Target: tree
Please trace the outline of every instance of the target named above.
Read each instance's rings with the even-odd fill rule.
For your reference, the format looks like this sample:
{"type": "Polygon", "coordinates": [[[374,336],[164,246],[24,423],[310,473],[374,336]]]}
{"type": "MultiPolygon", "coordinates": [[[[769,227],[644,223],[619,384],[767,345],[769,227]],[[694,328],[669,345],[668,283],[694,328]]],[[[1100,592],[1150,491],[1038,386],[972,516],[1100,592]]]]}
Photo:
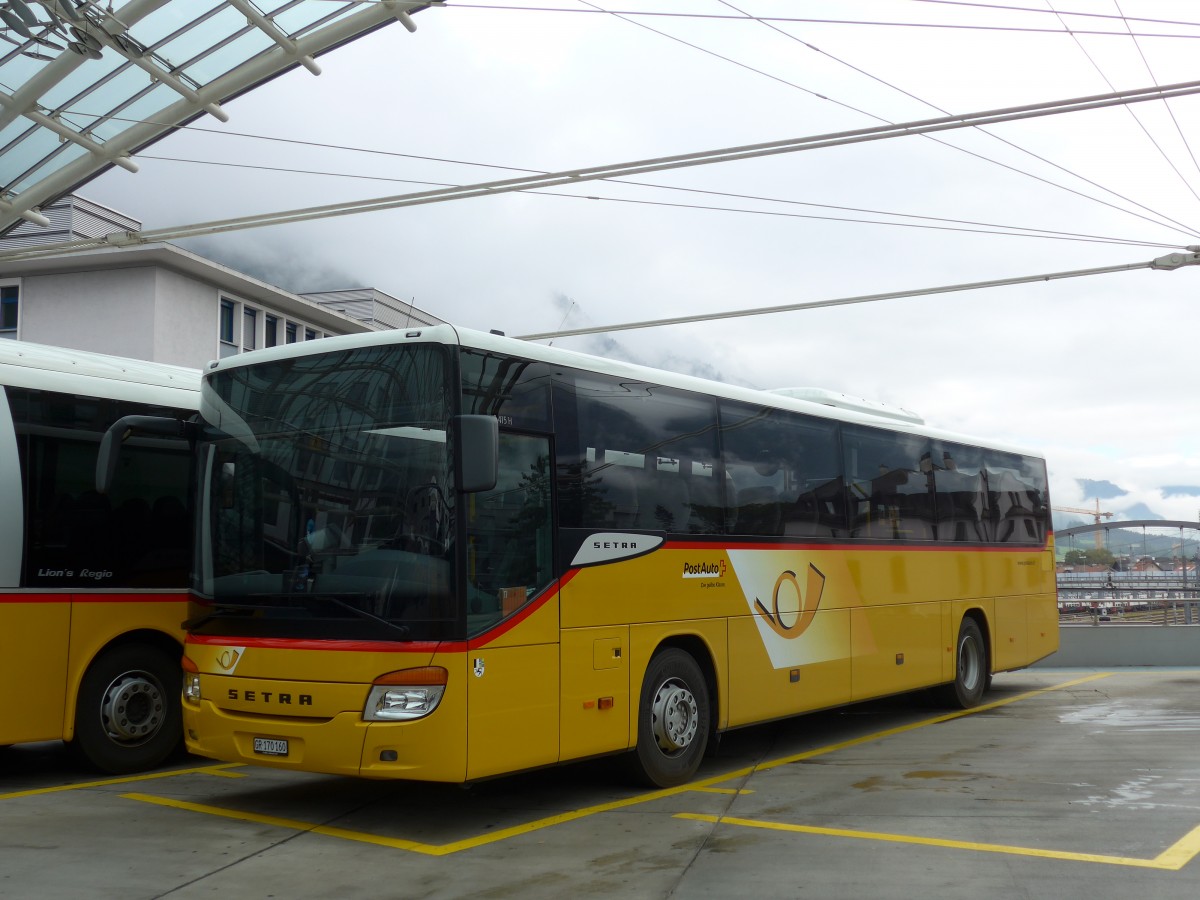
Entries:
{"type": "Polygon", "coordinates": [[[1068,565],[1101,565],[1111,567],[1116,563],[1116,557],[1108,548],[1097,548],[1084,550],[1074,549],[1066,552],[1064,556],[1064,563],[1068,565]]]}

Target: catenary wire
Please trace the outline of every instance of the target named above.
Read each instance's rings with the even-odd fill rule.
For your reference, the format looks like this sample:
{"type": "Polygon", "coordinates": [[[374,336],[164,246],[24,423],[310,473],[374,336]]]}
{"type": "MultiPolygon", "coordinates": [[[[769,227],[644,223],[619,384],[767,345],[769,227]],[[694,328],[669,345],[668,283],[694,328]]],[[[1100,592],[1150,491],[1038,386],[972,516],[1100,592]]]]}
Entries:
{"type": "Polygon", "coordinates": [[[1147,269],[1173,270],[1180,267],[1200,264],[1200,244],[1189,248],[1187,253],[1172,254],[1155,260],[1077,270],[1063,271],[973,282],[786,304],[766,307],[748,308],[588,327],[516,336],[520,340],[537,340],[658,327],[669,325],[690,324],[726,319],[751,317],[804,310],[878,302],[884,300],[905,299],[952,293],[975,291],[980,289],[1011,286],[1147,269]]]}
{"type": "MultiPolygon", "coordinates": [[[[966,154],[1107,207],[1161,226],[1168,222],[1185,234],[1196,236],[1200,232],[1052,161],[1040,156],[982,128],[976,129],[1040,161],[1149,213],[1158,219],[1145,216],[1100,198],[982,154],[927,135],[929,139],[966,154]]],[[[305,146],[443,162],[461,162],[434,157],[319,142],[265,136],[187,125],[168,125],[178,130],[185,130],[279,142],[305,146]]],[[[752,67],[651,28],[653,32],[693,48],[838,105],[877,121],[890,123],[887,119],[830,98],[752,67]]],[[[820,49],[807,42],[771,25],[774,30],[851,69],[944,114],[949,112],[820,49]]],[[[512,171],[535,172],[540,170],[526,169],[471,162],[465,164],[486,168],[507,169],[512,171]]],[[[149,120],[110,116],[109,120],[149,124],[149,120]]],[[[767,24],[769,20],[743,14],[742,18],[767,24]]],[[[672,190],[689,190],[684,188],[659,185],[648,185],[672,190]]],[[[609,12],[589,3],[595,12],[609,12]]],[[[528,7],[503,7],[507,9],[532,9],[528,7]]],[[[74,111],[76,115],[90,115],[84,112],[74,111]]],[[[725,3],[731,9],[737,8],[725,3]]]]}
{"type": "MultiPolygon", "coordinates": [[[[766,77],[879,122],[894,124],[891,120],[879,116],[768,73],[633,19],[621,13],[610,12],[614,17],[690,48],[766,77]]],[[[942,145],[1026,176],[1055,187],[1132,215],[1138,214],[1103,200],[1045,178],[929,135],[925,138],[942,145]]],[[[1031,153],[1008,141],[1001,139],[1005,143],[1127,202],[1176,227],[1186,234],[1194,236],[1200,235],[1200,231],[1121,194],[1105,187],[1057,164],[1031,153]]],[[[589,0],[576,0],[596,11],[609,12],[589,0]]],[[[920,102],[947,115],[953,115],[931,103],[912,97],[920,102]]],[[[986,129],[975,126],[976,130],[991,135],[986,129]]],[[[812,46],[800,39],[795,39],[807,46],[812,46]]],[[[728,8],[735,8],[725,3],[728,8]]]]}
{"type": "MultiPolygon", "coordinates": [[[[908,2],[948,6],[978,8],[1001,11],[1025,12],[1046,15],[1055,12],[1044,8],[998,4],[989,4],[964,0],[908,0],[908,2]]],[[[1145,23],[1175,25],[1190,27],[1200,27],[1200,22],[1143,17],[1134,17],[1118,14],[1062,10],[1062,14],[1074,17],[1103,19],[1108,20],[1121,20],[1145,23]]]]}
{"type": "MultiPolygon", "coordinates": [[[[1062,34],[1058,29],[1009,26],[993,26],[872,20],[836,19],[787,16],[759,17],[767,21],[784,23],[875,26],[880,27],[919,28],[1029,33],[1062,34]]],[[[595,14],[600,13],[662,18],[727,20],[742,21],[747,17],[723,14],[683,13],[643,10],[591,10],[561,7],[537,6],[520,6],[497,4],[454,3],[445,8],[452,9],[475,9],[528,12],[543,12],[577,14],[595,14]]],[[[1200,34],[1160,33],[1138,32],[1137,37],[1189,39],[1199,39],[1200,34]]],[[[1129,32],[1122,30],[1097,30],[1075,29],[1077,33],[1116,37],[1127,37],[1129,32]]],[[[1192,27],[1200,27],[1200,23],[1178,23],[1192,27]]]]}
{"type": "MultiPolygon", "coordinates": [[[[545,170],[453,158],[328,143],[181,124],[176,129],[232,137],[389,157],[530,174],[548,174],[545,170]]],[[[607,183],[643,187],[657,190],[754,200],[764,202],[810,206],[881,215],[898,216],[1029,231],[1045,231],[1051,234],[1073,234],[1023,226],[1003,225],[912,214],[839,206],[796,200],[688,187],[620,178],[603,179],[607,183]]],[[[1167,227],[1192,235],[1184,226],[1172,226],[1054,182],[1047,183],[1125,214],[1134,216],[1158,227],[1167,227]]],[[[168,157],[142,153],[138,158],[212,165],[238,165],[231,163],[217,163],[212,161],[168,157]]],[[[1118,238],[1097,238],[1103,241],[1158,247],[1176,246],[1170,243],[1118,238]]],[[[291,170],[280,167],[261,167],[267,170],[350,178],[361,177],[345,173],[291,170]]],[[[427,182],[411,179],[380,177],[381,180],[436,186],[457,186],[448,182],[427,182]]],[[[148,121],[111,117],[119,121],[138,122],[148,121]]],[[[1042,180],[1040,176],[1030,174],[1033,179],[1042,180]]],[[[1003,163],[995,163],[1005,168],[1012,168],[1003,163]]],[[[971,150],[961,151],[976,156],[971,150]]]]}
{"type": "MultiPolygon", "coordinates": [[[[977,126],[976,130],[1013,149],[1018,151],[1125,202],[1167,221],[1182,229],[1184,233],[1193,234],[1186,226],[1138,201],[1011,141],[982,127],[977,126]]],[[[1031,178],[1058,189],[1140,218],[1147,218],[1110,202],[977,152],[931,136],[926,137],[930,140],[1005,169],[1031,178]]],[[[824,50],[768,21],[759,19],[767,27],[815,52],[919,103],[946,115],[951,113],[947,110],[824,50]]],[[[726,0],[718,0],[722,5],[756,19],[726,0]]],[[[879,117],[867,114],[881,121],[887,121],[879,117]]]]}
{"type": "MultiPolygon", "coordinates": [[[[844,212],[919,220],[915,222],[898,222],[728,207],[592,195],[584,195],[544,190],[528,190],[519,193],[542,196],[675,208],[875,225],[903,227],[1016,237],[1029,237],[1103,244],[1172,249],[1176,244],[1038,228],[816,203],[744,194],[687,188],[680,191],[772,203],[805,206],[844,212]]],[[[429,187],[463,187],[459,184],[384,176],[301,169],[253,164],[152,155],[141,155],[142,159],[292,174],[410,184],[429,187]]],[[[673,190],[668,186],[614,179],[605,183],[633,185],[673,190]]]]}
{"type": "MultiPolygon", "coordinates": [[[[1200,165],[1191,144],[1183,130],[1170,104],[1163,104],[1195,168],[1200,172],[1200,165]]],[[[1130,29],[1131,37],[1146,70],[1156,84],[1158,79],[1152,68],[1138,38],[1132,35],[1132,30],[1130,29]]],[[[1113,0],[1115,7],[1123,14],[1119,0],[1113,0]]]]}
{"type": "MultiPolygon", "coordinates": [[[[1162,158],[1183,184],[1193,197],[1200,201],[1200,196],[1153,135],[1133,108],[1127,106],[1125,109],[1162,158]]],[[[1075,44],[1111,91],[1116,89],[1102,68],[1075,33],[1070,28],[1066,21],[1054,9],[1052,0],[1045,0],[1046,4],[1056,15],[1066,31],[1070,34],[1075,44]]],[[[1151,71],[1151,78],[1157,83],[1151,71]]],[[[1136,37],[1132,38],[1136,45],[1136,37]]]]}
{"type": "Polygon", "coordinates": [[[0,251],[0,259],[29,258],[100,246],[119,246],[234,231],[446,202],[642,174],[730,162],[972,127],[976,125],[1016,121],[1105,108],[1117,105],[1200,94],[1200,80],[1175,84],[988,110],[965,114],[765,142],[559,171],[540,176],[528,176],[440,189],[283,210],[137,232],[116,233],[47,245],[37,245],[0,251]]]}

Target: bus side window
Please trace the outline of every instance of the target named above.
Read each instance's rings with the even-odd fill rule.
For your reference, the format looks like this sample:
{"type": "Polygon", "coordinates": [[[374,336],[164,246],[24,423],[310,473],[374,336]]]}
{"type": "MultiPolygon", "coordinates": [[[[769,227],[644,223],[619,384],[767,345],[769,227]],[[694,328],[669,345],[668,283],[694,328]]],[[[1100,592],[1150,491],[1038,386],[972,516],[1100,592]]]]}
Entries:
{"type": "Polygon", "coordinates": [[[982,452],[975,448],[943,443],[933,454],[936,501],[936,527],[938,540],[957,542],[981,542],[989,539],[985,530],[987,512],[987,495],[984,484],[982,452]]]}
{"type": "Polygon", "coordinates": [[[725,470],[728,476],[729,529],[732,533],[771,536],[836,537],[845,533],[838,424],[799,413],[723,401],[721,405],[721,436],[725,470]]]}

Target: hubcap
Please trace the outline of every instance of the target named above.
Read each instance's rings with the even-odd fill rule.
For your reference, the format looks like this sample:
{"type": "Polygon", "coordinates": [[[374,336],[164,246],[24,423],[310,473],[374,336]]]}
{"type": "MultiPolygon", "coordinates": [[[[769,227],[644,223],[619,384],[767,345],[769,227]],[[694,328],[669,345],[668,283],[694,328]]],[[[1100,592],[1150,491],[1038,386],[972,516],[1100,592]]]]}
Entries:
{"type": "Polygon", "coordinates": [[[960,643],[958,665],[960,682],[966,690],[971,691],[977,686],[981,677],[982,669],[981,654],[975,641],[968,636],[960,643]]]}
{"type": "Polygon", "coordinates": [[[677,679],[669,679],[658,688],[652,704],[652,730],[659,748],[668,755],[684,750],[694,741],[698,728],[698,709],[695,697],[685,684],[677,679]]]}
{"type": "Polygon", "coordinates": [[[140,744],[150,739],[160,728],[164,720],[166,708],[161,687],[148,673],[138,671],[124,673],[113,681],[104,692],[100,713],[107,734],[116,742],[127,744],[140,744]]]}

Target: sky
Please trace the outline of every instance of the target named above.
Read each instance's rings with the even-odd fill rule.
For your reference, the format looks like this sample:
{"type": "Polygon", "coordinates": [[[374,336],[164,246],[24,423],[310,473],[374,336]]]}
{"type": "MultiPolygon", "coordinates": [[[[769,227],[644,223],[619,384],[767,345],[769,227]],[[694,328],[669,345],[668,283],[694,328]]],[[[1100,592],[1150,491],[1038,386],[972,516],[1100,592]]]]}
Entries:
{"type": "MultiPolygon", "coordinates": [[[[415,15],[416,33],[392,25],[321,58],[322,76],[297,69],[226,105],[228,124],[205,119],[138,154],[139,174],[113,169],[79,191],[157,228],[510,177],[815,135],[1200,79],[1200,8],[1181,0],[1019,0],[1022,8],[925,0],[512,0],[505,7],[453,2],[415,15]]],[[[373,286],[462,326],[516,335],[1145,262],[1200,241],[1199,95],[920,136],[911,136],[697,167],[537,193],[509,194],[248,231],[182,245],[242,266],[294,291],[373,286]]],[[[555,340],[556,345],[758,388],[817,386],[914,410],[938,428],[1031,448],[1047,457],[1054,505],[1112,510],[1116,519],[1200,519],[1200,412],[1197,407],[1200,265],[1172,271],[1149,270],[555,340]]]]}

